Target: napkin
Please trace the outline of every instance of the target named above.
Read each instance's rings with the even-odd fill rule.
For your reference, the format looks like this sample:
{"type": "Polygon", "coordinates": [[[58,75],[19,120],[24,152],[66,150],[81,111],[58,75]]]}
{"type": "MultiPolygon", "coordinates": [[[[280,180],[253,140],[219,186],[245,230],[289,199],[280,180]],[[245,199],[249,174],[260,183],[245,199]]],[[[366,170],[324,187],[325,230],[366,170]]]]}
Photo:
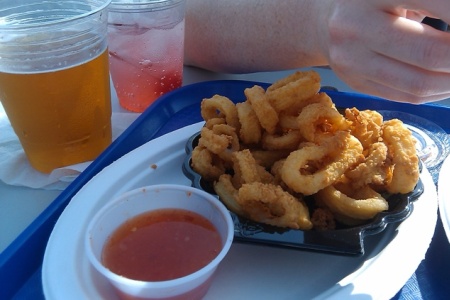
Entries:
{"type": "MultiPolygon", "coordinates": [[[[50,190],[63,190],[91,163],[90,161],[56,169],[49,174],[42,173],[32,168],[26,157],[18,138],[14,132],[3,108],[0,103],[0,180],[9,185],[50,190]]],[[[112,117],[112,125],[113,141],[140,115],[135,113],[117,112],[113,112],[112,117]]]]}

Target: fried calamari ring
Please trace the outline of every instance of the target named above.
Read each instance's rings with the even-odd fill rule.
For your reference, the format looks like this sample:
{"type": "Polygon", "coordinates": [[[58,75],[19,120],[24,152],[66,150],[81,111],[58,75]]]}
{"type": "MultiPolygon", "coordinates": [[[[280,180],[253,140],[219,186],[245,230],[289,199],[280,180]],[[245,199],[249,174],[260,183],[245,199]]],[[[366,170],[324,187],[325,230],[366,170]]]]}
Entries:
{"type": "Polygon", "coordinates": [[[299,126],[297,118],[301,111],[307,106],[311,104],[318,103],[329,107],[335,109],[335,106],[330,97],[325,93],[321,92],[305,100],[300,102],[296,102],[289,110],[283,111],[279,113],[279,127],[283,130],[298,130],[299,126]]]}
{"type": "Polygon", "coordinates": [[[345,109],[345,116],[351,123],[350,128],[351,132],[355,137],[359,139],[365,150],[372,144],[380,141],[381,137],[381,127],[383,123],[383,119],[382,115],[375,111],[369,110],[359,111],[357,108],[345,109]]]}
{"type": "Polygon", "coordinates": [[[308,230],[312,228],[312,224],[309,217],[309,212],[307,206],[302,200],[297,198],[285,191],[279,186],[271,184],[265,184],[258,182],[248,184],[244,184],[238,191],[238,196],[237,201],[241,207],[249,217],[252,220],[263,223],[280,227],[286,227],[296,229],[308,230]]]}
{"type": "Polygon", "coordinates": [[[328,106],[321,103],[313,103],[304,108],[297,118],[299,131],[306,140],[312,142],[317,142],[325,135],[333,134],[338,131],[348,130],[349,124],[345,118],[334,108],[328,106]]]}
{"type": "Polygon", "coordinates": [[[234,174],[232,178],[233,185],[238,189],[242,184],[256,182],[271,183],[274,179],[271,173],[266,170],[263,166],[259,165],[253,156],[249,149],[244,149],[240,151],[233,152],[232,156],[233,168],[233,172],[234,174]]]}
{"type": "Polygon", "coordinates": [[[263,88],[259,86],[253,86],[255,87],[245,89],[244,93],[256,114],[260,123],[261,127],[271,134],[275,133],[276,128],[279,120],[278,118],[278,114],[271,105],[267,99],[265,92],[263,88]]]}
{"type": "Polygon", "coordinates": [[[227,124],[216,124],[210,129],[203,127],[201,130],[201,136],[199,140],[199,145],[205,147],[210,151],[218,155],[219,157],[228,162],[231,162],[231,154],[235,151],[239,151],[240,147],[239,139],[233,127],[227,124]]]}
{"type": "Polygon", "coordinates": [[[392,178],[392,169],[390,165],[387,161],[387,146],[382,142],[378,142],[371,145],[368,150],[368,154],[365,158],[363,162],[359,164],[353,169],[345,173],[345,176],[349,179],[351,184],[354,188],[358,188],[367,185],[373,184],[378,186],[382,186],[389,182],[392,178]]]}
{"type": "Polygon", "coordinates": [[[298,130],[298,122],[297,120],[298,114],[295,110],[294,112],[288,111],[284,111],[279,114],[279,122],[278,124],[280,128],[284,131],[293,130],[298,130]]]}
{"type": "Polygon", "coordinates": [[[408,193],[413,191],[419,179],[419,169],[418,158],[415,146],[415,141],[410,130],[405,127],[402,121],[395,119],[384,121],[382,128],[382,137],[384,142],[387,146],[389,155],[391,157],[393,165],[393,171],[392,180],[386,186],[386,190],[391,193],[408,193]]]}
{"type": "Polygon", "coordinates": [[[246,101],[247,102],[237,103],[236,105],[239,121],[241,125],[239,133],[240,138],[244,144],[257,144],[260,142],[262,134],[262,129],[259,121],[257,116],[250,103],[246,101]]]}
{"type": "Polygon", "coordinates": [[[234,186],[238,188],[245,183],[260,182],[261,178],[258,167],[256,162],[249,149],[243,149],[245,150],[235,152],[232,154],[233,170],[234,170],[233,181],[234,186]]]}
{"type": "Polygon", "coordinates": [[[290,130],[281,134],[270,134],[266,132],[263,134],[262,141],[262,145],[263,149],[270,150],[293,150],[297,149],[299,145],[302,141],[302,136],[299,130],[290,130]]]}
{"type": "Polygon", "coordinates": [[[223,118],[218,117],[216,118],[212,118],[206,121],[204,127],[205,127],[212,130],[214,125],[225,124],[226,124],[226,120],[223,118]]]}
{"type": "Polygon", "coordinates": [[[192,153],[191,166],[193,170],[200,174],[205,180],[212,181],[216,180],[223,174],[224,174],[226,169],[221,159],[218,158],[218,156],[212,153],[205,147],[198,146],[193,149],[192,153]]]}
{"type": "Polygon", "coordinates": [[[237,110],[234,103],[228,98],[223,96],[217,95],[212,96],[214,97],[203,99],[201,103],[201,113],[203,120],[207,121],[213,118],[221,117],[225,118],[227,124],[233,127],[239,132],[240,126],[238,117],[237,110]]]}
{"type": "Polygon", "coordinates": [[[324,92],[321,92],[316,94],[311,97],[304,100],[305,101],[300,101],[294,104],[289,110],[300,112],[307,106],[311,104],[318,103],[322,104],[331,108],[335,108],[335,105],[330,97],[324,92]]]}
{"type": "Polygon", "coordinates": [[[257,165],[258,172],[261,179],[260,182],[263,183],[269,184],[270,183],[274,183],[274,176],[265,168],[263,166],[257,165]]]}
{"type": "Polygon", "coordinates": [[[349,133],[340,131],[321,145],[313,145],[309,144],[298,150],[292,152],[286,159],[282,167],[281,174],[282,178],[286,185],[296,192],[306,195],[311,195],[332,184],[338,180],[347,170],[360,162],[363,158],[362,151],[363,151],[361,143],[349,133]]]}
{"type": "Polygon", "coordinates": [[[272,164],[270,171],[271,173],[274,177],[274,183],[279,185],[283,187],[283,189],[285,185],[282,179],[281,174],[282,167],[285,161],[285,159],[280,159],[272,164]]]}
{"type": "Polygon", "coordinates": [[[301,72],[299,71],[283,79],[277,81],[270,86],[268,88],[266,92],[268,99],[272,106],[279,112],[286,110],[307,99],[318,93],[320,89],[320,75],[312,69],[311,71],[301,72]]]}
{"type": "Polygon", "coordinates": [[[240,216],[246,217],[246,213],[242,209],[238,202],[236,200],[238,197],[238,190],[234,186],[232,182],[232,177],[228,174],[224,174],[219,177],[218,181],[214,183],[214,190],[221,200],[227,207],[231,211],[235,213],[240,216]]]}
{"type": "Polygon", "coordinates": [[[273,164],[270,170],[271,175],[272,173],[273,179],[272,183],[278,185],[281,187],[286,191],[293,195],[294,195],[298,194],[288,186],[286,184],[283,180],[282,178],[281,171],[284,163],[286,159],[280,159],[273,164]]]}
{"type": "Polygon", "coordinates": [[[222,134],[217,134],[213,129],[213,128],[218,125],[214,125],[211,130],[207,127],[203,127],[201,130],[201,134],[198,145],[206,148],[213,153],[218,154],[222,153],[224,151],[229,147],[230,143],[230,136],[222,134]]]}
{"type": "Polygon", "coordinates": [[[286,157],[290,154],[291,150],[267,150],[251,149],[252,154],[258,164],[268,169],[277,161],[286,157]]]}
{"type": "Polygon", "coordinates": [[[377,214],[388,209],[388,203],[381,195],[368,186],[361,187],[360,189],[354,189],[350,187],[342,185],[335,185],[337,186],[330,185],[319,191],[314,196],[316,200],[327,207],[335,214],[358,220],[368,220],[372,218],[377,214]]]}

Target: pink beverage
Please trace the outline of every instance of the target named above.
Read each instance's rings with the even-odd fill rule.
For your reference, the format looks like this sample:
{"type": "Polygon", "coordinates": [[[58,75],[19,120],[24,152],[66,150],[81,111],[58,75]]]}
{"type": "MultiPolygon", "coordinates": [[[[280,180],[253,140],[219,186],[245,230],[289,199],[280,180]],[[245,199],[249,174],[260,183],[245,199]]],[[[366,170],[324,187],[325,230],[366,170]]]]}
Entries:
{"type": "Polygon", "coordinates": [[[184,0],[172,1],[147,1],[124,4],[113,1],[109,11],[108,33],[110,68],[111,77],[121,106],[128,110],[135,112],[142,112],[158,98],[162,95],[181,86],[183,73],[184,37],[184,0]]]}

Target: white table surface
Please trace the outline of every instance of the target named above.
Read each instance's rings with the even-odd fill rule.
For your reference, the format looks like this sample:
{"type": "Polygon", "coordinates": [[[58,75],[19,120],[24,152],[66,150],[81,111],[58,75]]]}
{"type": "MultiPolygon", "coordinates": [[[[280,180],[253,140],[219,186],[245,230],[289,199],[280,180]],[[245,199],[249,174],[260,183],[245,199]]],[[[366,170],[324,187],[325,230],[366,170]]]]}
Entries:
{"type": "MultiPolygon", "coordinates": [[[[23,231],[36,218],[62,191],[35,189],[8,185],[0,181],[0,253],[23,231]]],[[[223,74],[210,72],[190,67],[185,67],[183,84],[185,85],[197,82],[226,79],[245,80],[249,80],[265,82],[272,82],[291,74],[293,70],[277,72],[269,72],[246,74],[223,74]]],[[[335,75],[329,68],[315,68],[320,74],[322,78],[322,86],[332,86],[343,92],[355,92],[339,79],[335,75]]],[[[112,103],[113,111],[118,112],[127,112],[118,105],[117,97],[113,89],[112,96],[112,103]]],[[[450,106],[450,100],[446,100],[441,103],[450,106]]],[[[0,107],[0,115],[4,109],[0,107]]]]}

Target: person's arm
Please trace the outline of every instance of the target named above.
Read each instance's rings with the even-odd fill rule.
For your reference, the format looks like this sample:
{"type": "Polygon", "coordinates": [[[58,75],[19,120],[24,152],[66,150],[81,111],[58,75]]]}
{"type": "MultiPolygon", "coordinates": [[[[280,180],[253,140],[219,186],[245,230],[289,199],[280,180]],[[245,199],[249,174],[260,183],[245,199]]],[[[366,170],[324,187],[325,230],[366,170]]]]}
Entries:
{"type": "Polygon", "coordinates": [[[275,1],[261,0],[187,0],[186,31],[186,63],[215,71],[238,73],[299,68],[308,66],[329,65],[339,77],[351,87],[361,92],[378,96],[397,101],[419,103],[440,100],[450,97],[450,34],[420,23],[426,14],[448,22],[450,18],[450,0],[279,0],[275,1]]]}
{"type": "Polygon", "coordinates": [[[311,1],[307,0],[285,0],[281,1],[255,0],[187,0],[185,47],[185,63],[220,72],[238,73],[285,69],[292,69],[298,67],[324,65],[328,63],[325,53],[322,53],[321,37],[324,33],[318,25],[326,21],[327,13],[324,13],[330,0],[311,1]]]}

